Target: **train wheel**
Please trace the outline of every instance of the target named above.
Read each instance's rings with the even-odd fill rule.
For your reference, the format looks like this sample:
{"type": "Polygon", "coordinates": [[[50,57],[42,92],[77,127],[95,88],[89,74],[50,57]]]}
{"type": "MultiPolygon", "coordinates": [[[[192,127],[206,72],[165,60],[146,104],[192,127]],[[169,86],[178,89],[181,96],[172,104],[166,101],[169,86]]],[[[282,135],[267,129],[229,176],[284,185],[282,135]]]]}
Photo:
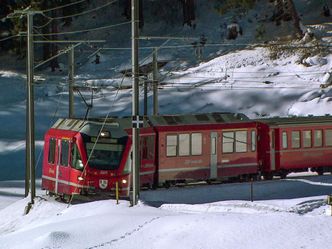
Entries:
{"type": "Polygon", "coordinates": [[[323,175],[324,174],[324,170],[319,168],[316,170],[316,171],[319,176],[323,175]]]}
{"type": "Polygon", "coordinates": [[[152,190],[156,190],[158,188],[158,184],[157,183],[153,183],[152,186],[152,190]]]}
{"type": "Polygon", "coordinates": [[[267,173],[263,175],[265,181],[266,180],[272,180],[273,179],[273,175],[271,173],[267,173]]]}
{"type": "Polygon", "coordinates": [[[255,174],[251,175],[250,176],[250,182],[251,180],[254,181],[259,181],[260,180],[259,175],[255,174]]]}
{"type": "Polygon", "coordinates": [[[169,189],[171,185],[169,181],[165,181],[163,184],[163,188],[164,187],[167,189],[169,189]]]}
{"type": "Polygon", "coordinates": [[[287,173],[286,172],[282,172],[281,174],[280,172],[280,179],[285,179],[287,177],[287,173]]]}
{"type": "Polygon", "coordinates": [[[55,196],[55,193],[48,191],[46,191],[46,195],[51,197],[55,196]]]}

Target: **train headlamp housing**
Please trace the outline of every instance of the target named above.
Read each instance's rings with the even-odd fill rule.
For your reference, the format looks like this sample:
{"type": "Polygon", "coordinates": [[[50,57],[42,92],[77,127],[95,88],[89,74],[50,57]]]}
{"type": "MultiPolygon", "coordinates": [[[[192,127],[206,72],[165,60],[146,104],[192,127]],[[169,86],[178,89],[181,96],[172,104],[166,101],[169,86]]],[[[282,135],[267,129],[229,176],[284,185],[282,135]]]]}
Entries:
{"type": "Polygon", "coordinates": [[[124,184],[128,183],[127,182],[127,180],[126,179],[122,179],[121,183],[124,184]]]}

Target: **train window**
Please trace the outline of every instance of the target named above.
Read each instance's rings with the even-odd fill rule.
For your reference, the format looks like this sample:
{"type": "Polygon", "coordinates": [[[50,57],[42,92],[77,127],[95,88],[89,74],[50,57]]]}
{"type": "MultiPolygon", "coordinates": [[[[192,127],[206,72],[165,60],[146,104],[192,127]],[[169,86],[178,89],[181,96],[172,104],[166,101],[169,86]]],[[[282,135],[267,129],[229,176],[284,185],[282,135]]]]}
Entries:
{"type": "Polygon", "coordinates": [[[325,130],[325,142],[326,146],[332,146],[332,130],[325,130]]]}
{"type": "Polygon", "coordinates": [[[300,131],[292,131],[292,148],[300,148],[300,131]]]}
{"type": "Polygon", "coordinates": [[[235,151],[238,152],[246,152],[247,150],[247,131],[236,131],[235,134],[235,151]]]}
{"type": "Polygon", "coordinates": [[[257,131],[253,130],[251,132],[251,151],[256,151],[256,132],[257,131]]]}
{"type": "Polygon", "coordinates": [[[202,153],[202,134],[200,133],[194,133],[192,134],[191,135],[191,155],[201,155],[202,153]]]}
{"type": "Polygon", "coordinates": [[[88,163],[91,168],[102,170],[111,170],[118,169],[122,158],[122,154],[124,150],[124,145],[120,143],[116,144],[104,144],[86,143],[86,148],[89,161],[88,163]]]}
{"type": "Polygon", "coordinates": [[[83,163],[76,144],[74,144],[72,148],[72,168],[82,171],[84,167],[83,163]]]}
{"type": "Polygon", "coordinates": [[[323,145],[322,140],[322,130],[315,130],[314,133],[314,147],[321,147],[323,145]]]}
{"type": "Polygon", "coordinates": [[[223,139],[223,153],[230,153],[234,152],[234,132],[224,132],[222,133],[223,139]]]}
{"type": "Polygon", "coordinates": [[[168,156],[176,156],[177,154],[177,135],[167,135],[166,138],[167,149],[166,154],[168,156]]]}
{"type": "Polygon", "coordinates": [[[64,139],[62,140],[61,141],[61,152],[60,161],[60,165],[64,166],[68,166],[69,158],[69,141],[64,139]]]}
{"type": "Polygon", "coordinates": [[[288,138],[287,133],[288,132],[284,131],[282,133],[282,147],[283,149],[287,149],[288,147],[288,138]]]}
{"type": "Polygon", "coordinates": [[[179,137],[179,156],[186,156],[190,155],[190,138],[189,134],[180,134],[179,137]]]}
{"type": "Polygon", "coordinates": [[[56,139],[54,138],[50,138],[49,143],[48,159],[48,163],[51,164],[55,164],[55,157],[56,143],[56,139]]]}
{"type": "Polygon", "coordinates": [[[311,131],[303,131],[303,147],[309,148],[307,147],[312,147],[312,135],[311,131]]]}

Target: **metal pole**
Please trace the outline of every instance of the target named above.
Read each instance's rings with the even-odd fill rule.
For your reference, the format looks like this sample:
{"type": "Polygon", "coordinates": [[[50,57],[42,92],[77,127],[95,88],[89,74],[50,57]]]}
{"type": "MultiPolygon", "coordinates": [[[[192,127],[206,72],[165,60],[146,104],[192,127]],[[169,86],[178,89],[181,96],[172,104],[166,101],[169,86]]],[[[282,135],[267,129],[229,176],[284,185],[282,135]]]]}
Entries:
{"type": "Polygon", "coordinates": [[[254,192],[253,187],[253,179],[251,176],[251,178],[250,182],[251,180],[250,185],[250,199],[252,203],[254,200],[254,195],[253,197],[254,193],[253,190],[254,192]]]}
{"type": "MultiPolygon", "coordinates": [[[[26,127],[27,125],[26,152],[26,162],[27,164],[26,169],[29,169],[30,175],[31,204],[34,204],[35,192],[35,149],[34,126],[34,81],[34,68],[33,70],[34,64],[33,37],[33,13],[29,12],[27,14],[27,64],[28,69],[27,74],[27,122],[26,127]]],[[[26,182],[26,187],[28,184],[26,182]]]]}
{"type": "MultiPolygon", "coordinates": [[[[139,116],[139,72],[138,51],[138,47],[139,25],[138,27],[139,21],[138,17],[139,5],[139,0],[132,0],[131,5],[132,3],[132,64],[132,113],[133,117],[139,116]]],[[[138,201],[139,191],[139,170],[140,166],[139,157],[139,130],[138,126],[133,126],[132,132],[133,154],[133,162],[132,167],[133,181],[132,206],[136,205],[138,201]]]]}
{"type": "Polygon", "coordinates": [[[116,183],[116,204],[119,204],[119,184],[117,180],[116,183]]]}
{"type": "Polygon", "coordinates": [[[144,86],[144,116],[147,116],[148,112],[148,91],[147,87],[148,89],[147,84],[148,84],[147,79],[143,79],[144,81],[143,80],[144,86]]]}
{"type": "Polygon", "coordinates": [[[73,92],[75,68],[74,67],[74,47],[72,47],[68,53],[68,74],[69,92],[69,118],[74,118],[74,94],[73,92]]]}
{"type": "Polygon", "coordinates": [[[158,72],[157,55],[157,50],[155,47],[153,54],[153,115],[158,115],[158,105],[159,107],[158,98],[158,72]]]}

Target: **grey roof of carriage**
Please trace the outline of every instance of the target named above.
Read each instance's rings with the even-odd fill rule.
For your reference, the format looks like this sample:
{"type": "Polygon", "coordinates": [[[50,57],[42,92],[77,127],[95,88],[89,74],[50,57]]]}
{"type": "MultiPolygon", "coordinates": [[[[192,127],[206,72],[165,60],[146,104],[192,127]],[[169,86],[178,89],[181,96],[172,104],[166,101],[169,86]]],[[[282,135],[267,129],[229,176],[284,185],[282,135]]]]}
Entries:
{"type": "Polygon", "coordinates": [[[168,126],[181,125],[204,124],[210,124],[225,123],[240,122],[247,121],[250,119],[242,113],[224,113],[218,113],[196,114],[175,115],[171,115],[149,116],[149,121],[152,126],[168,126]]]}
{"type": "Polygon", "coordinates": [[[311,116],[301,116],[281,117],[277,117],[257,119],[254,121],[256,121],[267,124],[273,126],[281,126],[302,125],[323,124],[332,124],[332,116],[328,115],[322,116],[313,116],[309,115],[311,116]]]}

